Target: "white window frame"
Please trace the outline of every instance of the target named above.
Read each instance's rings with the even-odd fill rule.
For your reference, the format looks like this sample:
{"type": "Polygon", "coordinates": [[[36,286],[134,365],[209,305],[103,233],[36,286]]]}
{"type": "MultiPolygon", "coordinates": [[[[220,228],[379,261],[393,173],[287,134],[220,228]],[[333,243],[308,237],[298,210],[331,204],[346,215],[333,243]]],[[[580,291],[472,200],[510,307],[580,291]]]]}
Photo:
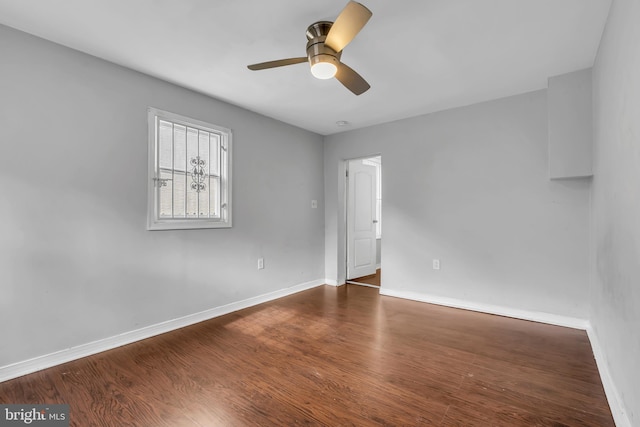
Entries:
{"type": "Polygon", "coordinates": [[[147,230],[170,230],[193,229],[226,228],[232,227],[232,131],[226,128],[155,108],[149,106],[148,111],[148,209],[147,230]],[[158,149],[158,128],[159,120],[167,121],[172,123],[195,128],[220,135],[222,142],[221,146],[227,149],[220,149],[220,218],[159,218],[159,190],[160,186],[158,182],[159,172],[158,149]]]}

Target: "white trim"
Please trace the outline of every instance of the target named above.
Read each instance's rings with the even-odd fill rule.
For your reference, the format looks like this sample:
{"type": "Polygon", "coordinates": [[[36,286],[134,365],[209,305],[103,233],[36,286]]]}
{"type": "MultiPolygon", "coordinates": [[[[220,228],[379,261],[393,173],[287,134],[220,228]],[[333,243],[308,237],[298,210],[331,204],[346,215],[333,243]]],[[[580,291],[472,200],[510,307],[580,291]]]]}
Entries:
{"type": "Polygon", "coordinates": [[[95,354],[158,335],[243,309],[284,297],[325,284],[324,280],[320,279],[294,286],[214,308],[145,327],[103,339],[80,345],[23,361],[0,367],[0,382],[5,381],[74,360],[95,354]]]}
{"type": "Polygon", "coordinates": [[[350,281],[345,282],[348,284],[373,288],[380,289],[380,286],[377,286],[373,285],[350,280],[350,281]]]}
{"type": "Polygon", "coordinates": [[[599,341],[596,332],[590,323],[586,330],[589,338],[600,376],[601,380],[616,427],[632,427],[631,421],[628,417],[625,409],[624,402],[620,397],[614,382],[611,376],[606,358],[599,341]]]}
{"type": "Polygon", "coordinates": [[[148,166],[147,201],[147,231],[162,230],[205,229],[232,228],[232,161],[233,137],[231,129],[172,113],[152,107],[148,107],[148,166]],[[217,155],[220,155],[220,218],[193,218],[173,219],[159,218],[157,202],[158,197],[156,185],[158,161],[158,142],[157,127],[160,119],[173,123],[206,131],[220,135],[221,152],[217,155]]]}
{"type": "Polygon", "coordinates": [[[572,328],[577,329],[586,330],[589,325],[588,320],[579,318],[558,315],[542,312],[518,309],[463,300],[426,294],[416,292],[392,290],[382,287],[379,294],[389,296],[412,300],[434,304],[456,308],[492,314],[514,318],[572,328]]]}
{"type": "Polygon", "coordinates": [[[325,279],[324,283],[328,285],[336,287],[340,286],[337,280],[327,279],[325,279]]]}
{"type": "Polygon", "coordinates": [[[516,309],[438,296],[406,291],[390,290],[382,287],[379,294],[383,295],[428,303],[509,317],[577,329],[585,330],[588,336],[602,383],[616,427],[632,427],[631,422],[627,415],[623,400],[621,399],[610,373],[606,359],[596,333],[589,321],[584,319],[533,311],[516,309]]]}
{"type": "MultiPolygon", "coordinates": [[[[298,285],[178,318],[106,338],[27,360],[0,367],[0,382],[5,381],[115,348],[237,311],[323,285],[340,286],[336,280],[320,279],[298,285]]],[[[381,288],[379,294],[388,296],[487,313],[585,330],[588,335],[605,392],[615,423],[617,427],[631,427],[631,423],[626,414],[624,405],[609,371],[605,356],[597,336],[590,323],[583,319],[554,315],[545,313],[514,309],[412,292],[392,290],[381,288]]]]}

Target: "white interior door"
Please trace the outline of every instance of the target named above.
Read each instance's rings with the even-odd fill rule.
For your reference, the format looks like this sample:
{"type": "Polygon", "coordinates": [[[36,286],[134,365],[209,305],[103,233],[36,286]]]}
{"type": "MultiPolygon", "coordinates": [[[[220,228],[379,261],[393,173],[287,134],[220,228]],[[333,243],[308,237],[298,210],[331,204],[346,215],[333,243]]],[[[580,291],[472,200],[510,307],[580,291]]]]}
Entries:
{"type": "Polygon", "coordinates": [[[375,166],[364,164],[362,160],[351,160],[348,165],[347,225],[347,280],[359,277],[376,274],[376,188],[377,184],[375,166]]]}

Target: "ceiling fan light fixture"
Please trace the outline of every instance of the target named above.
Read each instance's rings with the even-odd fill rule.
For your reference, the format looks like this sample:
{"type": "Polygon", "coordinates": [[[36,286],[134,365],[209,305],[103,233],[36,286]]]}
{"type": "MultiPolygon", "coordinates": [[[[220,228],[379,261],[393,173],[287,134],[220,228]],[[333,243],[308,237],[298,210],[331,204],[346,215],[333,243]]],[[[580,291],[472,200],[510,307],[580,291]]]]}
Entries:
{"type": "Polygon", "coordinates": [[[340,61],[343,50],[361,30],[372,16],[372,12],[364,6],[356,1],[350,0],[334,21],[317,21],[308,27],[306,33],[307,42],[306,49],[307,56],[284,59],[248,65],[249,70],[261,70],[297,64],[308,61],[312,75],[316,78],[324,80],[334,78],[355,95],[360,95],[368,90],[371,86],[359,74],[347,65],[340,61]]]}
{"type": "Polygon", "coordinates": [[[337,71],[337,67],[338,61],[334,56],[330,55],[322,54],[311,58],[311,72],[314,77],[318,79],[328,79],[332,78],[336,75],[337,71]]]}
{"type": "Polygon", "coordinates": [[[328,62],[320,62],[315,64],[311,67],[311,71],[312,75],[318,79],[329,79],[334,77],[337,71],[337,67],[333,64],[328,62]]]}

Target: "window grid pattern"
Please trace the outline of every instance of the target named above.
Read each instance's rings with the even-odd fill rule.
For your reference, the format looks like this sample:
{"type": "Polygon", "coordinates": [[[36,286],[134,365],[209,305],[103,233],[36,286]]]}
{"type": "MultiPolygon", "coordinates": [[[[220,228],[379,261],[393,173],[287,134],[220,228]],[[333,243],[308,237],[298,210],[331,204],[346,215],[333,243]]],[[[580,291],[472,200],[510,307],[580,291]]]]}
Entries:
{"type": "Polygon", "coordinates": [[[161,184],[158,188],[157,211],[161,219],[220,219],[221,214],[220,185],[221,176],[220,153],[224,148],[220,134],[181,124],[159,119],[157,123],[158,147],[158,173],[161,184]]]}
{"type": "Polygon", "coordinates": [[[149,210],[148,229],[208,228],[231,227],[231,178],[230,174],[231,140],[231,131],[227,129],[149,107],[149,172],[151,180],[149,186],[149,210]]]}

